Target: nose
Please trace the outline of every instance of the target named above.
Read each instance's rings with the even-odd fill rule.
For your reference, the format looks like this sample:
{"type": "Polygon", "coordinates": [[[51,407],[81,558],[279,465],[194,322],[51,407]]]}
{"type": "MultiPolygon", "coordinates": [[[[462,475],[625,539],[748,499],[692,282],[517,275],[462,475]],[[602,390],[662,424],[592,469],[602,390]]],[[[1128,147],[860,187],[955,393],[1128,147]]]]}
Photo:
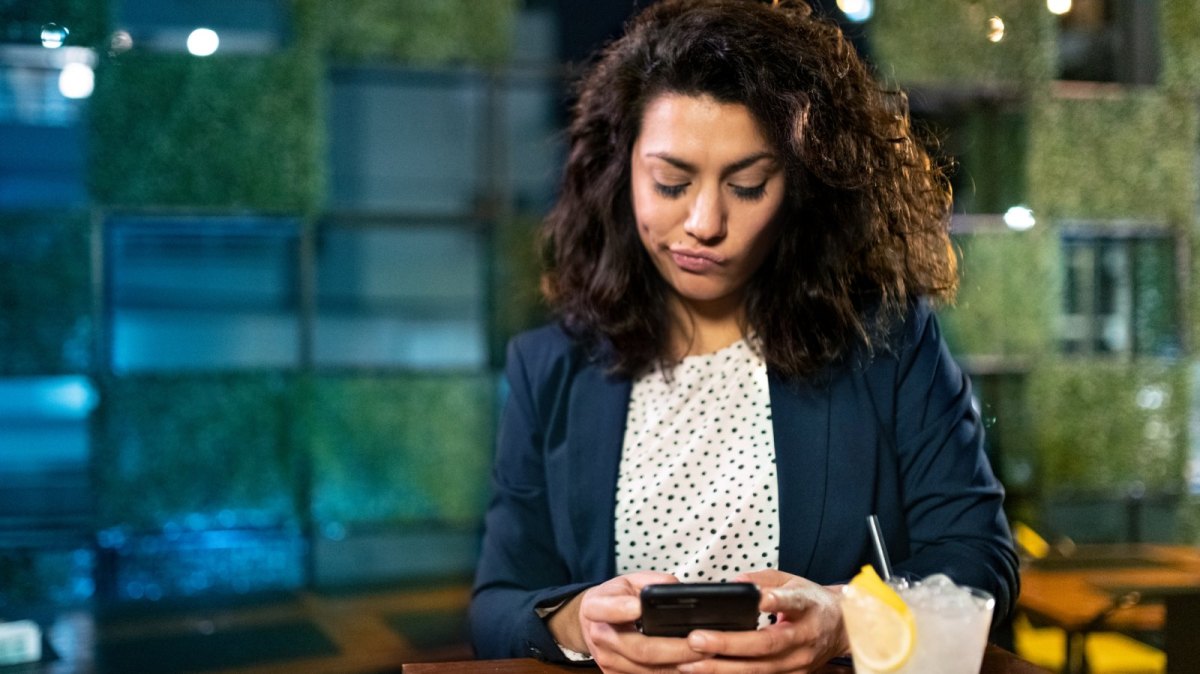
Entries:
{"type": "Polygon", "coordinates": [[[719,191],[715,189],[702,189],[693,203],[684,226],[685,232],[700,241],[707,242],[718,240],[724,237],[726,230],[726,222],[727,216],[724,203],[719,191]]]}

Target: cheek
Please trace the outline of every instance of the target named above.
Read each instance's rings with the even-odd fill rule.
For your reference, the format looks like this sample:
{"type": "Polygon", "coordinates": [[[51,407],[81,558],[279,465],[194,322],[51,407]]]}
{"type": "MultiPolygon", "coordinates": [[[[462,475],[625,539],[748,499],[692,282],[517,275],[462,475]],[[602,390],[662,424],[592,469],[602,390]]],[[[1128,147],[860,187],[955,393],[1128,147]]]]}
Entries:
{"type": "Polygon", "coordinates": [[[663,204],[657,199],[643,191],[635,190],[633,197],[634,216],[639,235],[647,242],[647,237],[653,239],[663,235],[665,228],[669,228],[669,214],[663,204]]]}

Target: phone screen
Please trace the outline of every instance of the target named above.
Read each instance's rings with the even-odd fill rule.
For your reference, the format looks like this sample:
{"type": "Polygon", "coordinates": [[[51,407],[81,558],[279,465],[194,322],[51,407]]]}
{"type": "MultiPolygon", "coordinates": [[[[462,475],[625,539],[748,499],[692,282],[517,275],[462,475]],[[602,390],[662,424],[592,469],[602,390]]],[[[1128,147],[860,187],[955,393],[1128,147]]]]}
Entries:
{"type": "Polygon", "coordinates": [[[642,616],[638,626],[645,635],[683,637],[695,629],[705,629],[731,631],[757,629],[760,595],[758,588],[752,583],[668,583],[647,585],[640,593],[642,616]]]}

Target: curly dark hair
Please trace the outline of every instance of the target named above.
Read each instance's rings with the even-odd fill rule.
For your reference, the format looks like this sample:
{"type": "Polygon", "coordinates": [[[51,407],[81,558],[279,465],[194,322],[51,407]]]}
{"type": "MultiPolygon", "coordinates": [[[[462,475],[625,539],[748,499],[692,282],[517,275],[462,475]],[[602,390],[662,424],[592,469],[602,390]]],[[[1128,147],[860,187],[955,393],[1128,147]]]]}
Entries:
{"type": "Polygon", "coordinates": [[[628,24],[625,35],[605,47],[580,81],[568,131],[569,149],[559,197],[543,224],[541,241],[544,264],[542,291],[569,331],[588,345],[611,345],[615,371],[631,375],[669,359],[669,290],[638,238],[631,200],[630,157],[647,103],[662,94],[707,95],[721,102],[744,104],[782,157],[787,183],[778,242],[747,285],[746,318],[766,362],[784,375],[810,377],[863,346],[866,354],[888,346],[888,335],[915,299],[951,299],[957,287],[957,260],[948,236],[952,197],[947,177],[911,129],[906,96],[880,85],[838,28],[800,2],[765,3],[751,0],[665,0],[641,12],[628,24]]]}

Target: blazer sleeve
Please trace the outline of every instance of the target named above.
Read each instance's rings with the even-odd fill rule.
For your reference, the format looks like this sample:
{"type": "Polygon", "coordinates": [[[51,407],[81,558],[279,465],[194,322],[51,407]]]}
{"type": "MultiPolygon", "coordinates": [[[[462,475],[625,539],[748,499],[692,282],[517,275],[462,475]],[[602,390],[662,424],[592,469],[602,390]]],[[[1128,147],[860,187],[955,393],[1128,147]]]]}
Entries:
{"type": "Polygon", "coordinates": [[[485,528],[469,613],[471,637],[478,658],[532,657],[549,660],[566,660],[535,608],[558,605],[594,583],[572,582],[570,570],[558,552],[554,540],[542,450],[544,430],[537,407],[537,389],[549,386],[539,373],[531,371],[530,363],[543,370],[545,355],[536,340],[516,338],[508,347],[506,374],[509,394],[501,416],[491,483],[492,495],[485,519],[485,528]]]}
{"type": "Polygon", "coordinates": [[[951,356],[943,340],[937,318],[923,303],[911,313],[905,331],[906,348],[900,349],[895,382],[894,429],[905,522],[909,537],[910,555],[897,563],[897,569],[921,576],[944,572],[957,582],[989,591],[996,598],[994,624],[999,624],[1009,616],[1019,590],[1018,561],[1003,508],[1004,490],[992,471],[984,450],[984,429],[973,401],[970,382],[951,356]]]}

